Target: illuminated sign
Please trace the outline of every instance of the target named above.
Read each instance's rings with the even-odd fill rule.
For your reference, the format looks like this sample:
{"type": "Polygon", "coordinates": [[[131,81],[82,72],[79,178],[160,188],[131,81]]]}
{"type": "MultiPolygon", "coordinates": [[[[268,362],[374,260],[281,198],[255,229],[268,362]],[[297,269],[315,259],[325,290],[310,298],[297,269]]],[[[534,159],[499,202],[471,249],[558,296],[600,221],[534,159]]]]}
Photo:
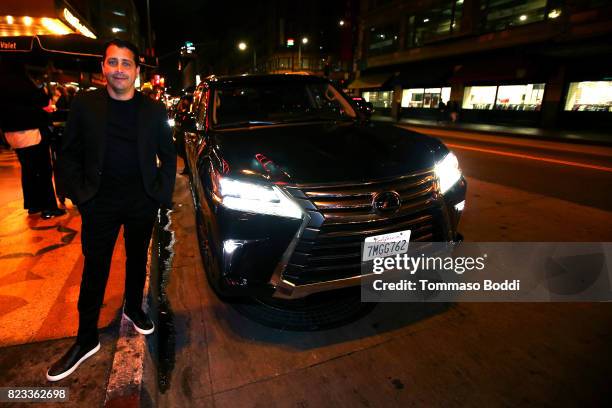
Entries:
{"type": "Polygon", "coordinates": [[[193,43],[190,41],[186,41],[184,46],[182,48],[184,51],[185,49],[187,53],[192,53],[195,51],[195,47],[193,43]]]}
{"type": "Polygon", "coordinates": [[[294,39],[292,38],[288,38],[287,41],[287,46],[290,47],[294,46],[294,39]]]}
{"type": "Polygon", "coordinates": [[[17,43],[15,42],[10,42],[0,41],[0,49],[15,50],[17,49],[17,43]]]}
{"type": "Polygon", "coordinates": [[[64,8],[63,15],[67,22],[78,31],[84,35],[91,38],[97,38],[86,26],[81,23],[79,19],[75,16],[66,8],[64,8]]]}

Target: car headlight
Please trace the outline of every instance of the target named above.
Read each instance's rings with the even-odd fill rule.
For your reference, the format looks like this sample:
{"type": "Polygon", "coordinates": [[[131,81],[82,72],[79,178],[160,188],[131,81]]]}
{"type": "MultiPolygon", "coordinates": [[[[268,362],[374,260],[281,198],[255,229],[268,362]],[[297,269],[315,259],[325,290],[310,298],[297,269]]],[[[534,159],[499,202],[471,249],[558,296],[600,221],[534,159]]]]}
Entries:
{"type": "Polygon", "coordinates": [[[232,179],[227,177],[220,177],[218,180],[218,188],[215,194],[215,200],[225,207],[230,209],[252,213],[272,215],[297,219],[302,219],[302,211],[301,207],[286,195],[279,187],[272,185],[264,185],[232,179]]]}
{"type": "Polygon", "coordinates": [[[175,125],[175,120],[172,118],[171,118],[167,120],[167,122],[170,127],[174,127],[175,125]]]}
{"type": "Polygon", "coordinates": [[[439,180],[441,193],[443,194],[451,188],[461,177],[461,173],[457,157],[450,151],[440,162],[436,163],[434,168],[436,175],[439,180]]]}

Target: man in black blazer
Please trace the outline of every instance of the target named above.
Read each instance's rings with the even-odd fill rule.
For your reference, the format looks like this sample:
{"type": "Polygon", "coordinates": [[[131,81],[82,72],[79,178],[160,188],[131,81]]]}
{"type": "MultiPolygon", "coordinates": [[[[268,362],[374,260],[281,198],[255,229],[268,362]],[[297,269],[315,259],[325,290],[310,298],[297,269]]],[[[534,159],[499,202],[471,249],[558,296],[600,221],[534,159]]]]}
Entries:
{"type": "Polygon", "coordinates": [[[97,326],[109,272],[114,245],[121,226],[123,226],[126,254],[126,271],[124,315],[141,334],[151,334],[154,330],[153,322],[142,309],[143,293],[146,276],[147,252],[155,219],[160,205],[170,208],[176,173],[176,155],[164,105],[144,97],[135,90],[134,83],[139,72],[137,47],[128,42],[115,39],[106,45],[102,69],[107,81],[106,88],[77,96],[72,104],[58,159],[58,171],[67,196],[76,204],[82,217],[82,249],[85,259],[78,303],[79,327],[76,343],[47,372],[48,381],[57,381],[70,375],[82,362],[100,349],[97,326]]]}

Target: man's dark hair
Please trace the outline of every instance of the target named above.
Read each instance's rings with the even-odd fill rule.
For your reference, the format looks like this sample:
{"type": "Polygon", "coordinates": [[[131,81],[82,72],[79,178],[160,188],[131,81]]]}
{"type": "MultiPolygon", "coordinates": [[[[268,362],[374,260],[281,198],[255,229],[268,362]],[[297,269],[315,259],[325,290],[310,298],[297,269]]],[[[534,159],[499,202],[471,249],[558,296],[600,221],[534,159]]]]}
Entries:
{"type": "Polygon", "coordinates": [[[137,66],[140,65],[140,57],[138,48],[132,43],[128,41],[116,38],[105,44],[104,49],[103,62],[105,61],[108,48],[113,45],[122,48],[127,48],[132,52],[134,56],[134,60],[137,66]]]}

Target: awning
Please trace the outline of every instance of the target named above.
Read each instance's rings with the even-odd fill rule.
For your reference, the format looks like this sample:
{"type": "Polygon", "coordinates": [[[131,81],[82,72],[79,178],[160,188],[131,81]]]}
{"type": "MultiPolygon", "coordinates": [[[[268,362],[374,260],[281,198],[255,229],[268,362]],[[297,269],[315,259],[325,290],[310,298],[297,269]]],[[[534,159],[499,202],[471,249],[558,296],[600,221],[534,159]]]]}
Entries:
{"type": "MultiPolygon", "coordinates": [[[[11,54],[20,54],[29,53],[52,57],[62,57],[84,59],[90,59],[97,63],[102,59],[105,45],[105,41],[97,39],[93,39],[77,34],[69,34],[67,35],[44,35],[12,37],[0,37],[0,55],[11,54]]],[[[157,59],[143,56],[140,56],[140,65],[152,68],[157,68],[157,59]]]]}
{"type": "Polygon", "coordinates": [[[414,88],[439,87],[445,85],[447,85],[453,71],[453,66],[447,63],[431,63],[426,65],[422,64],[414,65],[401,68],[399,75],[394,76],[390,81],[388,85],[392,87],[396,86],[400,86],[405,89],[414,88]]]}
{"type": "Polygon", "coordinates": [[[348,89],[367,89],[380,88],[384,86],[387,81],[391,78],[392,74],[386,73],[388,74],[373,74],[362,76],[356,79],[350,84],[348,85],[348,89]]]}
{"type": "Polygon", "coordinates": [[[502,57],[498,58],[491,57],[484,59],[477,59],[457,65],[456,69],[449,82],[460,82],[469,84],[510,82],[525,81],[546,81],[550,74],[550,65],[543,61],[518,57],[502,57]]]}

